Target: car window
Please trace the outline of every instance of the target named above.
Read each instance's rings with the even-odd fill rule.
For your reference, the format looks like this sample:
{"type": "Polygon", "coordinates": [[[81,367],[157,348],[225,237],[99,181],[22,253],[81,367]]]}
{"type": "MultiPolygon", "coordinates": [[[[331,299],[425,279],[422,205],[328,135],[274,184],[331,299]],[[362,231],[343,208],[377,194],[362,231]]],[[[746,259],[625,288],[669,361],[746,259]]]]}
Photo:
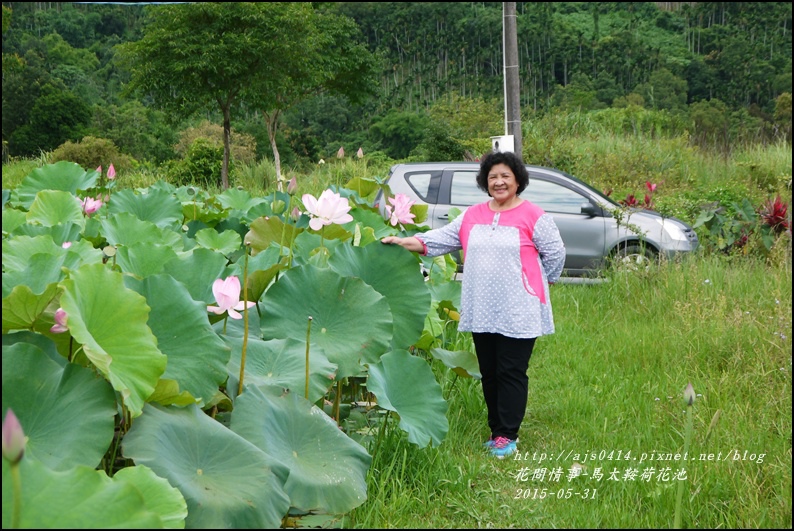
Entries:
{"type": "Polygon", "coordinates": [[[414,190],[423,200],[427,201],[432,177],[432,173],[423,172],[421,173],[412,173],[406,174],[406,180],[414,190]]]}
{"type": "Polygon", "coordinates": [[[546,212],[568,213],[581,214],[581,207],[583,203],[588,202],[587,198],[575,191],[553,182],[535,179],[531,178],[529,185],[522,194],[522,196],[539,206],[546,212]]]}
{"type": "Polygon", "coordinates": [[[476,181],[477,171],[454,171],[452,175],[452,183],[450,193],[450,203],[454,205],[469,206],[483,202],[488,198],[487,194],[478,187],[476,181]]]}

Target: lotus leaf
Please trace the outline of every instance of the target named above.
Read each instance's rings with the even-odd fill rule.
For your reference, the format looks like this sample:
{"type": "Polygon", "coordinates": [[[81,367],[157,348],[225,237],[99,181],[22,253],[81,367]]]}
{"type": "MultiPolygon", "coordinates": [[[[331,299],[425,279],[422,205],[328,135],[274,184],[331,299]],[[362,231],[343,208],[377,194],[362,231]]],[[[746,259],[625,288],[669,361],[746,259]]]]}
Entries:
{"type": "Polygon", "coordinates": [[[180,490],[188,505],[187,528],[278,528],[289,507],[289,500],[282,487],[289,471],[254,445],[208,416],[195,405],[184,408],[166,407],[147,404],[142,415],[135,420],[122,445],[124,455],[134,460],[137,465],[145,465],[180,490]]]}
{"type": "Polygon", "coordinates": [[[39,460],[51,469],[63,471],[78,465],[94,467],[98,466],[113,437],[116,411],[116,405],[112,387],[103,379],[98,379],[92,370],[71,363],[61,366],[33,344],[20,342],[11,346],[3,346],[2,404],[3,412],[11,408],[19,419],[28,438],[25,459],[39,460]]]}
{"type": "Polygon", "coordinates": [[[259,387],[247,386],[238,398],[232,416],[230,428],[287,466],[291,472],[283,488],[289,496],[292,506],[300,509],[332,513],[346,512],[362,504],[366,499],[366,477],[371,458],[364,448],[344,434],[333,420],[321,410],[294,391],[286,392],[279,387],[259,387]]]}
{"type": "Polygon", "coordinates": [[[422,448],[429,444],[435,446],[440,444],[446,435],[449,426],[446,416],[448,405],[442,396],[441,389],[426,361],[403,350],[397,350],[384,355],[379,363],[369,366],[368,390],[376,396],[380,407],[397,413],[400,417],[399,426],[408,433],[408,440],[422,448]]]}
{"type": "Polygon", "coordinates": [[[166,358],[157,347],[157,341],[147,324],[149,308],[144,297],[124,287],[121,274],[111,270],[102,264],[87,264],[72,272],[70,278],[61,282],[64,289],[61,299],[61,307],[67,312],[69,330],[74,338],[83,345],[83,352],[121,395],[134,418],[139,415],[144,401],[152,392],[166,365],[166,358]]]}
{"type": "Polygon", "coordinates": [[[312,318],[310,343],[320,347],[330,361],[338,366],[337,379],[362,373],[362,362],[369,363],[376,362],[387,349],[391,341],[393,324],[391,311],[385,298],[359,278],[345,277],[329,269],[307,265],[288,270],[266,293],[262,321],[262,333],[265,338],[301,338],[306,337],[308,319],[312,318]]]}
{"type": "MultiPolygon", "coordinates": [[[[132,529],[163,528],[161,517],[147,507],[143,496],[134,484],[123,479],[111,479],[105,473],[86,466],[80,466],[63,471],[54,471],[37,461],[25,458],[20,463],[20,471],[22,490],[20,527],[38,529],[88,529],[127,528],[132,529]]],[[[3,479],[2,483],[3,499],[2,524],[4,529],[11,527],[12,510],[5,510],[12,506],[14,497],[8,462],[4,458],[2,466],[3,479]]]]}

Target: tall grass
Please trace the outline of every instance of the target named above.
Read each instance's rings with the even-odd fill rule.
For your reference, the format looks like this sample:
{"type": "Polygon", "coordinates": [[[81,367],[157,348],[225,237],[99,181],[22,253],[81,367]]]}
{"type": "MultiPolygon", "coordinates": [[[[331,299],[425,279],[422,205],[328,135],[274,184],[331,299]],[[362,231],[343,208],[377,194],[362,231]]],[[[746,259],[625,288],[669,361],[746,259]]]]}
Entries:
{"type": "Polygon", "coordinates": [[[773,268],[752,258],[735,263],[715,256],[681,263],[667,263],[644,274],[613,276],[599,285],[562,284],[552,287],[557,333],[540,339],[530,364],[530,393],[526,416],[520,432],[519,451],[530,459],[496,461],[480,446],[487,437],[485,410],[478,381],[459,380],[450,395],[450,435],[439,448],[418,450],[393,433],[377,454],[369,477],[369,500],[350,515],[349,525],[358,527],[445,528],[482,527],[629,527],[652,528],[673,526],[678,480],[671,479],[680,466],[677,460],[650,461],[652,453],[683,453],[686,415],[682,392],[690,381],[699,395],[693,407],[694,431],[687,463],[682,515],[683,527],[791,527],[792,406],[791,401],[791,262],[773,268]],[[568,478],[574,462],[583,465],[583,476],[568,478]],[[556,492],[569,488],[580,494],[557,500],[556,492]],[[545,479],[531,478],[542,467],[548,469],[545,479]],[[733,460],[733,450],[748,454],[746,459],[733,460]],[[640,478],[651,466],[657,471],[647,480],[640,478]],[[548,477],[558,467],[562,474],[558,481],[548,477]],[[629,460],[616,460],[618,452],[631,455],[629,460]],[[596,499],[581,499],[587,488],[596,499]],[[669,466],[668,479],[656,476],[669,466]],[[597,468],[604,474],[601,480],[594,479],[597,468]],[[550,460],[539,463],[541,453],[550,460]],[[617,480],[608,479],[617,470],[617,480]]]}

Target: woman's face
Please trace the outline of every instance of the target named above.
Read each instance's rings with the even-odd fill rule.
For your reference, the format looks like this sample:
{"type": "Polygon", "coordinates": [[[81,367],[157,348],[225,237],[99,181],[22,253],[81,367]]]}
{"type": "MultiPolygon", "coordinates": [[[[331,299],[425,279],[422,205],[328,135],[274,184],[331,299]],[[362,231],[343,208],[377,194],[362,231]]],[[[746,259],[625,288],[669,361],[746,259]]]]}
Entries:
{"type": "Polygon", "coordinates": [[[510,167],[503,163],[500,163],[493,166],[488,174],[488,192],[496,201],[500,203],[510,199],[516,196],[518,185],[516,177],[510,167]]]}

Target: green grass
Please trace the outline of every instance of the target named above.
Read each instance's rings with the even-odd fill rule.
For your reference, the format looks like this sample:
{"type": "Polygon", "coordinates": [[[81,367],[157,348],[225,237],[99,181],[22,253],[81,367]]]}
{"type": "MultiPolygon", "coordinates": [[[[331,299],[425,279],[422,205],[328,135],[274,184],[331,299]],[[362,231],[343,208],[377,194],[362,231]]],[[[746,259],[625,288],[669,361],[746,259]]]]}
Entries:
{"type": "Polygon", "coordinates": [[[683,527],[791,527],[791,430],[791,261],[772,267],[755,259],[731,260],[714,257],[664,265],[641,275],[614,276],[600,285],[557,284],[552,292],[557,332],[538,341],[530,366],[529,401],[518,450],[530,453],[530,460],[494,460],[480,446],[488,435],[479,382],[455,379],[435,364],[450,395],[450,434],[440,447],[420,450],[407,443],[398,430],[392,430],[376,454],[369,476],[369,500],[350,515],[349,526],[382,528],[559,527],[672,527],[678,482],[656,478],[662,467],[680,468],[678,461],[639,461],[642,454],[683,452],[686,413],[682,393],[689,381],[699,395],[693,407],[694,430],[687,463],[682,515],[683,527]],[[707,461],[708,455],[735,451],[756,455],[755,460],[707,461]],[[595,491],[595,499],[559,499],[547,493],[569,488],[581,494],[595,491]],[[531,478],[535,469],[560,467],[560,480],[531,478]],[[582,463],[586,476],[567,477],[574,462],[582,463]],[[651,465],[658,471],[648,481],[640,477],[651,465]],[[622,479],[632,469],[639,471],[636,480],[622,479]],[[546,499],[531,498],[534,493],[546,488],[546,499]],[[604,475],[600,481],[592,478],[598,467],[604,475]],[[608,480],[614,470],[619,472],[620,481],[608,480]],[[618,451],[632,459],[616,461],[618,451]],[[554,461],[538,462],[541,453],[554,461]]]}

